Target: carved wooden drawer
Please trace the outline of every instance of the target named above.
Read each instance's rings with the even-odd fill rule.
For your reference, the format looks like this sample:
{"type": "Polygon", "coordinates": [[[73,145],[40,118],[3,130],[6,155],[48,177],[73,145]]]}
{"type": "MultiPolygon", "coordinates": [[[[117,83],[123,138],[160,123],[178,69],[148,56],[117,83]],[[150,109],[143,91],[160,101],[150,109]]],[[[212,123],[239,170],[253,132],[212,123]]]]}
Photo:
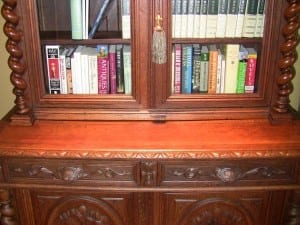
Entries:
{"type": "Polygon", "coordinates": [[[296,169],[296,160],[273,160],[241,160],[233,161],[235,160],[220,161],[216,160],[212,161],[183,161],[168,161],[160,164],[161,177],[158,178],[161,186],[171,186],[175,185],[184,186],[208,186],[215,185],[213,186],[232,185],[242,185],[291,184],[296,183],[297,178],[296,169]]]}
{"type": "Polygon", "coordinates": [[[47,183],[66,184],[70,183],[75,184],[87,184],[110,185],[117,185],[122,183],[122,186],[135,186],[139,181],[137,172],[138,166],[136,161],[123,161],[81,160],[69,160],[47,159],[9,159],[4,163],[5,167],[5,177],[8,182],[43,183],[47,183]]]}

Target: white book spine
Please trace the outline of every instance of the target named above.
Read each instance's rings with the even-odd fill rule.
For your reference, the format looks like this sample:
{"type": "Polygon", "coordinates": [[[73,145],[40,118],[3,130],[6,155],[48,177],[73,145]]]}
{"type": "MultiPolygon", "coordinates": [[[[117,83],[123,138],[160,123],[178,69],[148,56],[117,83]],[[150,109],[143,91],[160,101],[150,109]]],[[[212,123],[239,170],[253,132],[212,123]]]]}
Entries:
{"type": "Polygon", "coordinates": [[[219,2],[218,15],[217,26],[216,33],[216,37],[220,37],[221,38],[225,37],[226,28],[227,20],[228,2],[228,0],[220,0],[219,2]]]}
{"type": "Polygon", "coordinates": [[[130,39],[131,35],[131,27],[130,10],[130,0],[121,0],[122,14],[122,38],[125,39],[130,39]]]}
{"type": "Polygon", "coordinates": [[[189,0],[188,5],[188,10],[187,27],[187,32],[186,37],[191,38],[193,37],[194,21],[195,4],[195,0],[189,0]]]}
{"type": "Polygon", "coordinates": [[[242,37],[242,34],[244,22],[245,12],[247,1],[248,0],[240,0],[238,12],[236,24],[235,37],[242,37]]]}
{"type": "Polygon", "coordinates": [[[98,68],[97,55],[97,51],[95,47],[95,53],[91,52],[88,57],[88,61],[89,81],[89,94],[98,94],[98,68]]]}
{"type": "Polygon", "coordinates": [[[188,27],[188,0],[182,0],[182,4],[181,17],[181,22],[180,37],[183,38],[187,37],[188,27]]]}
{"type": "Polygon", "coordinates": [[[227,44],[226,47],[226,64],[225,83],[225,93],[234,93],[236,92],[237,78],[238,71],[239,53],[239,45],[237,44],[227,44]]]}
{"type": "Polygon", "coordinates": [[[195,38],[200,38],[200,23],[201,15],[200,17],[201,9],[201,0],[195,0],[195,5],[194,18],[193,29],[193,33],[192,37],[195,38]]]}
{"type": "Polygon", "coordinates": [[[200,38],[205,38],[206,36],[206,32],[207,18],[207,14],[208,0],[201,0],[201,4],[200,21],[200,30],[199,32],[200,38]]]}
{"type": "Polygon", "coordinates": [[[61,82],[61,94],[67,94],[67,85],[66,68],[66,58],[64,53],[62,53],[59,57],[59,70],[61,82]]]}

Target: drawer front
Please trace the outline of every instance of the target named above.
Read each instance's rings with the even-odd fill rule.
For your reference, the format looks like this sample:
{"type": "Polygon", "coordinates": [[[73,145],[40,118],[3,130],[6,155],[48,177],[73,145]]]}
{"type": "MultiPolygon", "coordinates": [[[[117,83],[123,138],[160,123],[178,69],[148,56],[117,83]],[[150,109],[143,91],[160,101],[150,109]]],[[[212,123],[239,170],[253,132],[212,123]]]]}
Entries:
{"type": "Polygon", "coordinates": [[[99,185],[121,185],[134,186],[138,183],[137,168],[137,162],[133,161],[124,161],[80,160],[69,160],[47,159],[8,159],[5,164],[6,170],[5,177],[8,182],[20,182],[60,184],[70,183],[75,184],[93,184],[97,183],[99,185]]]}
{"type": "Polygon", "coordinates": [[[168,186],[172,185],[181,186],[208,186],[215,185],[213,186],[232,185],[252,185],[293,184],[297,182],[296,165],[297,165],[295,160],[288,159],[286,160],[244,160],[210,161],[170,161],[164,162],[159,165],[161,173],[159,180],[161,186],[168,186]]]}

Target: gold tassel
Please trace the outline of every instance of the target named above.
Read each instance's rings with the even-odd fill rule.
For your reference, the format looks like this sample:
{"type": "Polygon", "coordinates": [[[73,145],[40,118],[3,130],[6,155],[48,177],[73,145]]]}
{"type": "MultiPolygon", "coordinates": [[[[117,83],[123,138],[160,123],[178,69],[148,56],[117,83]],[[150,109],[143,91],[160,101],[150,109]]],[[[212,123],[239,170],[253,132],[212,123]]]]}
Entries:
{"type": "Polygon", "coordinates": [[[166,54],[166,36],[164,31],[161,25],[162,17],[159,15],[158,14],[155,18],[155,24],[153,36],[152,49],[152,61],[157,64],[162,64],[166,63],[167,59],[166,54]]]}

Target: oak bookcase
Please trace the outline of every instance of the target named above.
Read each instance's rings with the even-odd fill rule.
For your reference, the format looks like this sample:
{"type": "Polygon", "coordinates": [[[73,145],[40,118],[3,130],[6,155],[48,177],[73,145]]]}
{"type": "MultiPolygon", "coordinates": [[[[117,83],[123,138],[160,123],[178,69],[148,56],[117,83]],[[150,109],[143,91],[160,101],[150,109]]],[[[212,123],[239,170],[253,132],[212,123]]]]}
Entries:
{"type": "MultiPolygon", "coordinates": [[[[293,66],[297,58],[295,49],[298,43],[300,0],[266,0],[263,37],[249,38],[172,38],[172,0],[130,0],[131,39],[122,39],[122,9],[120,0],[113,0],[104,22],[93,39],[71,40],[70,2],[66,0],[2,0],[3,4],[1,13],[5,20],[3,31],[7,37],[6,48],[9,54],[8,64],[12,72],[10,76],[15,96],[15,106],[0,123],[0,208],[1,224],[44,225],[70,224],[141,225],[291,225],[300,224],[300,127],[299,116],[289,104],[289,95],[293,89],[291,82],[295,74],[293,66]],[[254,93],[232,94],[210,94],[204,93],[172,94],[172,49],[175,44],[197,44],[201,45],[220,44],[242,44],[249,47],[255,47],[258,53],[258,60],[254,93]],[[131,45],[131,94],[49,94],[47,69],[44,49],[46,45],[75,46],[95,46],[101,44],[120,45],[131,45]],[[158,14],[162,17],[162,26],[166,39],[166,63],[159,64],[152,62],[152,47],[155,19],[158,14]]],[[[93,19],[103,0],[90,0],[90,12],[93,19]]]]}

